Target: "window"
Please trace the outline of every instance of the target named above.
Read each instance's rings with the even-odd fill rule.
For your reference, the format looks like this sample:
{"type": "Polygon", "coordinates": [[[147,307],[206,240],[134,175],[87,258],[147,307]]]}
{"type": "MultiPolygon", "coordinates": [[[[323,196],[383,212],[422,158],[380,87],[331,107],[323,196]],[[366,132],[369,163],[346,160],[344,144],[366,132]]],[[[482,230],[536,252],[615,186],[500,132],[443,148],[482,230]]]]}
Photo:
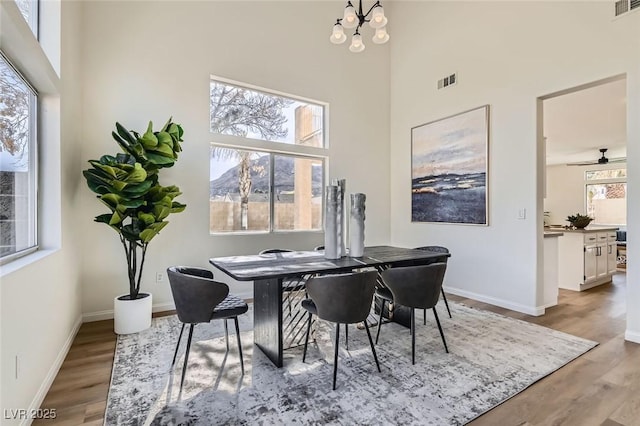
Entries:
{"type": "Polygon", "coordinates": [[[36,184],[37,180],[36,145],[36,94],[4,56],[0,56],[0,223],[0,258],[3,263],[36,247],[36,184]]]}
{"type": "Polygon", "coordinates": [[[16,3],[20,11],[25,19],[29,25],[35,36],[38,37],[38,20],[39,4],[38,0],[16,0],[16,3]]]}
{"type": "Polygon", "coordinates": [[[626,173],[626,169],[610,169],[608,170],[602,170],[588,171],[585,173],[586,189],[586,206],[587,214],[594,219],[593,224],[610,225],[626,225],[626,196],[627,192],[626,173]]]}
{"type": "Polygon", "coordinates": [[[210,164],[210,233],[249,232],[312,231],[322,229],[323,193],[325,174],[325,165],[328,151],[325,147],[324,128],[325,105],[319,103],[248,87],[214,78],[211,82],[210,93],[210,109],[211,131],[216,135],[211,147],[210,164]]]}

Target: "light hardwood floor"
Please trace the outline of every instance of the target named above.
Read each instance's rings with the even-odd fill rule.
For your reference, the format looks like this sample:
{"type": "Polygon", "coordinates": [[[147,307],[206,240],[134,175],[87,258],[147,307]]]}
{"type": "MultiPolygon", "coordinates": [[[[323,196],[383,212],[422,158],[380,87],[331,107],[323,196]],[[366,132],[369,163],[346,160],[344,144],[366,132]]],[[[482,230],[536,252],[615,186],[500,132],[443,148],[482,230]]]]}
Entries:
{"type": "MultiPolygon", "coordinates": [[[[548,309],[545,316],[533,317],[472,300],[450,295],[450,300],[461,301],[468,305],[538,324],[599,342],[600,345],[474,421],[470,425],[569,425],[584,426],[595,425],[616,426],[640,425],[640,345],[624,342],[626,307],[626,283],[624,274],[617,274],[613,284],[603,285],[581,293],[561,290],[558,306],[548,309]]],[[[116,339],[111,320],[83,324],[58,375],[45,399],[42,408],[57,408],[56,420],[37,421],[33,424],[80,425],[102,425],[111,372],[116,339]]]]}

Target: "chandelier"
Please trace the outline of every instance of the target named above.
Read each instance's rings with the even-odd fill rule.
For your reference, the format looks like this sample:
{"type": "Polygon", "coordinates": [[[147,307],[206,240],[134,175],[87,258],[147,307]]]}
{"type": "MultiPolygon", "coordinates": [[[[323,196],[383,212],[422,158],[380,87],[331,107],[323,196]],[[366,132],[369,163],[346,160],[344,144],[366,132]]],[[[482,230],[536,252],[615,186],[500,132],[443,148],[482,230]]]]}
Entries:
{"type": "Polygon", "coordinates": [[[352,37],[351,44],[349,48],[351,52],[357,53],[361,52],[365,49],[360,32],[360,28],[367,22],[375,31],[372,41],[376,44],[385,44],[389,39],[389,35],[386,30],[386,25],[388,21],[384,14],[383,8],[379,0],[370,8],[368,12],[363,13],[362,0],[359,0],[359,7],[357,12],[350,0],[345,8],[343,17],[337,19],[330,37],[330,41],[335,44],[341,44],[345,42],[347,38],[343,29],[356,29],[352,37]]]}

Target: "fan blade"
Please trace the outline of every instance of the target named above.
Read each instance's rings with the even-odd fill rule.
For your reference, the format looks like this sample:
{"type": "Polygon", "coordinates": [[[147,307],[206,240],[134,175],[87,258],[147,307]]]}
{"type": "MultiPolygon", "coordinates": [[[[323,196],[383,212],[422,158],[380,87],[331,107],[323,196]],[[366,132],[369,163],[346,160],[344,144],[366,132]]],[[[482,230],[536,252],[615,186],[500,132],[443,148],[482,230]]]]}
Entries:
{"type": "Polygon", "coordinates": [[[566,163],[567,166],[581,166],[596,165],[600,164],[596,161],[582,161],[584,162],[580,162],[566,163]]]}
{"type": "Polygon", "coordinates": [[[627,160],[627,158],[625,157],[619,157],[617,158],[611,158],[609,159],[609,163],[615,163],[626,162],[627,160]]]}
{"type": "MultiPolygon", "coordinates": [[[[566,163],[567,166],[579,166],[598,165],[602,165],[596,160],[594,161],[586,161],[578,162],[566,163]]],[[[607,164],[625,162],[627,161],[626,157],[620,157],[616,158],[609,158],[607,163],[604,164],[607,164]]]]}

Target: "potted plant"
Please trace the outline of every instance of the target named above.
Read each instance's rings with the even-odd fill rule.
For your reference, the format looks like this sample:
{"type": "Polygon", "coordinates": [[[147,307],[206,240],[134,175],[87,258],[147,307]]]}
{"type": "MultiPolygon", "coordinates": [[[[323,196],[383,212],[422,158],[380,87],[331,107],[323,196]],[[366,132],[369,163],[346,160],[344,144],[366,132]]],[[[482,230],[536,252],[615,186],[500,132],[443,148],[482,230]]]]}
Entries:
{"type": "Polygon", "coordinates": [[[569,222],[571,226],[577,229],[582,229],[589,225],[589,223],[593,220],[590,216],[579,214],[581,213],[576,213],[575,215],[571,215],[567,217],[567,221],[569,222]]]}
{"type": "Polygon", "coordinates": [[[159,169],[173,166],[181,149],[183,129],[170,118],[160,131],[153,131],[153,125],[150,121],[145,133],[141,135],[137,132],[128,130],[118,122],[112,136],[124,152],[114,156],[104,155],[98,160],[88,160],[92,168],[82,171],[90,190],[97,194],[97,197],[111,212],[96,216],[94,221],[106,224],[118,234],[126,257],[129,286],[129,293],[114,298],[114,329],[117,334],[127,334],[141,331],[149,327],[151,322],[152,295],[140,292],[141,278],[148,245],[151,241],[169,222],[165,220],[170,214],[183,211],[187,206],[173,200],[181,193],[177,186],[162,186],[159,182],[159,169]]]}

